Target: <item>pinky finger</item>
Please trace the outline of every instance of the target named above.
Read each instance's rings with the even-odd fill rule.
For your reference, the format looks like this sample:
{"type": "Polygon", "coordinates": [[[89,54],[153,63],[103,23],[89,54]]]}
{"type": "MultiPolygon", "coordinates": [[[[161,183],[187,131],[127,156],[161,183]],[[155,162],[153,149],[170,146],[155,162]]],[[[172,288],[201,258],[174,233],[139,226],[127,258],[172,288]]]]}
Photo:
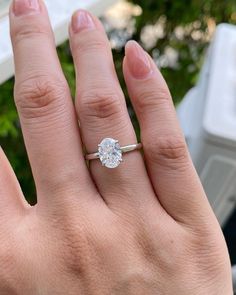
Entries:
{"type": "Polygon", "coordinates": [[[174,107],[169,90],[161,74],[148,54],[135,42],[131,41],[126,45],[126,57],[124,63],[124,73],[130,96],[140,123],[145,156],[150,177],[157,196],[165,210],[176,220],[187,224],[199,222],[199,218],[203,216],[204,220],[208,220],[209,215],[213,215],[199,179],[191,161],[181,129],[179,125],[174,107]]]}

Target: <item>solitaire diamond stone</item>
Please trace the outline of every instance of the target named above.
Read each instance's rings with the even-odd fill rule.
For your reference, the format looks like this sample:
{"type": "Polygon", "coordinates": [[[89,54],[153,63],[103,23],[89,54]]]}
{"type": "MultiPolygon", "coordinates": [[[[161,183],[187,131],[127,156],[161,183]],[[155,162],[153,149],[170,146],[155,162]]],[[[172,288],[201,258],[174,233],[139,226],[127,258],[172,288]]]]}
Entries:
{"type": "Polygon", "coordinates": [[[114,139],[110,138],[105,138],[98,146],[98,152],[100,160],[103,166],[107,167],[108,168],[115,168],[119,166],[122,161],[122,153],[121,148],[118,141],[114,139]]]}

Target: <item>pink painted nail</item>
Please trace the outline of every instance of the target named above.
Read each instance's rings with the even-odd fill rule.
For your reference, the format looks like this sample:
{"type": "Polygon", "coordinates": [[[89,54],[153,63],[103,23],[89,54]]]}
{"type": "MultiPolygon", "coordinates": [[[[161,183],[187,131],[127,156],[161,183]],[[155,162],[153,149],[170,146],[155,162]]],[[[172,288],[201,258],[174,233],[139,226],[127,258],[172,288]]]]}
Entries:
{"type": "Polygon", "coordinates": [[[95,24],[92,18],[88,12],[83,10],[79,10],[73,15],[72,20],[72,28],[75,33],[77,33],[83,30],[95,29],[95,24]]]}
{"type": "Polygon", "coordinates": [[[139,79],[145,79],[148,75],[152,73],[152,69],[151,64],[149,58],[147,54],[137,42],[133,41],[129,41],[126,46],[126,58],[128,66],[129,69],[134,78],[139,79]]]}
{"type": "Polygon", "coordinates": [[[38,0],[14,0],[13,7],[13,11],[16,16],[27,15],[25,14],[34,13],[39,12],[40,8],[38,0]]]}

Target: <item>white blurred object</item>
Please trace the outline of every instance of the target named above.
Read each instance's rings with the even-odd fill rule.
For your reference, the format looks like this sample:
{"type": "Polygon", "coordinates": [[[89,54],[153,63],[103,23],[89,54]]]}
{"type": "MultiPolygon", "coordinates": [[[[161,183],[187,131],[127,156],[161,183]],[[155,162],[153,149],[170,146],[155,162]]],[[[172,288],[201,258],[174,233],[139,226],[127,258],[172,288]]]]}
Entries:
{"type": "MultiPolygon", "coordinates": [[[[105,9],[111,5],[117,2],[117,0],[51,0],[45,0],[46,5],[47,5],[52,25],[55,34],[56,44],[58,45],[64,42],[68,37],[68,25],[70,21],[71,16],[74,11],[79,8],[87,9],[99,16],[104,13],[105,9]]],[[[9,31],[9,22],[7,14],[8,9],[10,0],[0,0],[0,29],[1,33],[0,50],[0,83],[2,83],[14,75],[14,70],[12,48],[10,40],[9,31]]]]}
{"type": "Polygon", "coordinates": [[[236,266],[233,266],[232,271],[233,280],[234,294],[236,294],[236,266]]]}
{"type": "Polygon", "coordinates": [[[235,207],[236,197],[236,27],[232,25],[223,24],[218,27],[212,44],[210,48],[197,86],[189,91],[185,98],[177,110],[180,121],[186,137],[189,148],[193,161],[200,176],[210,202],[221,225],[224,225],[235,207]]]}
{"type": "Polygon", "coordinates": [[[11,0],[0,0],[0,18],[4,17],[8,12],[9,8],[9,7],[11,0]]]}

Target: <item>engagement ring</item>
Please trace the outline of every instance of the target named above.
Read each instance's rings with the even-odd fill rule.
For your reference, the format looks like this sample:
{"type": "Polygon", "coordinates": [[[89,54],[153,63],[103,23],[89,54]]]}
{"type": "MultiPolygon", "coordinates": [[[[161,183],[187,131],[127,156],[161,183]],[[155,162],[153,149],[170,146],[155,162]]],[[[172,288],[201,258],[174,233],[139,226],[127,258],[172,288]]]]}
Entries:
{"type": "Polygon", "coordinates": [[[126,146],[121,147],[118,140],[117,140],[110,138],[106,138],[102,140],[102,141],[98,146],[98,151],[94,153],[86,155],[86,160],[89,160],[100,159],[102,165],[108,168],[114,168],[118,167],[123,160],[122,155],[124,154],[122,153],[126,153],[143,148],[141,143],[128,145],[126,146]]]}

